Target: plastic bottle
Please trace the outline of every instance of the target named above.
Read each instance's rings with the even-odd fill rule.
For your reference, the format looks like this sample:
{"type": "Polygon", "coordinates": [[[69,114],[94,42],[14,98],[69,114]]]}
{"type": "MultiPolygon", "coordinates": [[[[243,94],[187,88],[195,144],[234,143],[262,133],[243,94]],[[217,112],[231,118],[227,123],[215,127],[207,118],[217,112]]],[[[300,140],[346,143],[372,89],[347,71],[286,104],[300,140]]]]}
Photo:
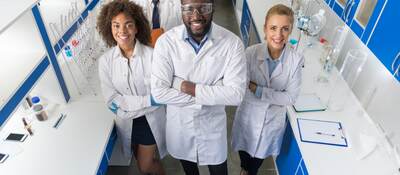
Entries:
{"type": "Polygon", "coordinates": [[[40,98],[36,96],[34,98],[33,96],[31,100],[33,105],[32,108],[33,112],[34,111],[36,118],[40,121],[44,121],[48,119],[48,116],[45,110],[44,109],[43,105],[40,102],[40,98]]]}
{"type": "Polygon", "coordinates": [[[70,58],[71,59],[73,55],[72,52],[72,51],[69,45],[65,46],[64,50],[65,54],[67,57],[68,58],[70,58]]]}
{"type": "Polygon", "coordinates": [[[289,42],[291,48],[294,49],[296,48],[296,44],[299,42],[295,39],[290,39],[289,42]]]}
{"type": "Polygon", "coordinates": [[[310,19],[308,27],[308,31],[307,29],[309,35],[313,36],[317,35],[324,26],[326,22],[326,18],[324,14],[325,14],[325,10],[321,9],[320,8],[319,12],[311,16],[310,19]]]}

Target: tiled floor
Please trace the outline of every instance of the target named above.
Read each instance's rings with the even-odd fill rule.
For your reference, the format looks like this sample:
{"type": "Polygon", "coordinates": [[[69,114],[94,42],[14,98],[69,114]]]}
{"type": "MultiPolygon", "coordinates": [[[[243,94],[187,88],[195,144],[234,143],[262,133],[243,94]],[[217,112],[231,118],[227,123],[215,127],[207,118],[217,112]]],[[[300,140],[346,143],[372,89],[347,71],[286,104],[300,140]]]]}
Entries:
{"type": "MultiPolygon", "coordinates": [[[[216,8],[214,15],[214,22],[226,28],[239,36],[239,30],[231,0],[215,0],[216,8]]],[[[168,175],[184,175],[183,169],[178,161],[174,159],[170,156],[166,156],[162,161],[164,167],[168,175]]],[[[133,159],[130,166],[126,167],[114,166],[110,166],[107,173],[109,175],[140,175],[137,169],[135,160],[133,159]]],[[[229,174],[232,175],[239,175],[240,169],[240,161],[237,153],[232,151],[229,144],[228,166],[229,174]]],[[[261,175],[276,175],[274,164],[272,159],[268,158],[264,162],[258,174],[261,175]]],[[[228,107],[226,108],[228,119],[228,143],[230,143],[230,136],[233,119],[236,108],[234,107],[228,107]]],[[[208,175],[208,167],[200,167],[200,175],[208,175]]]]}

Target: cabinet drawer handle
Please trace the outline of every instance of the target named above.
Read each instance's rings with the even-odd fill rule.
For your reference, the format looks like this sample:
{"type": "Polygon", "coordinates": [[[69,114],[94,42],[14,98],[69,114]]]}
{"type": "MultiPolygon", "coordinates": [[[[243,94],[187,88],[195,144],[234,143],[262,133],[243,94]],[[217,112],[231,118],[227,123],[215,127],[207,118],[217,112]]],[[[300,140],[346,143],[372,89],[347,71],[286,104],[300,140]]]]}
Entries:
{"type": "Polygon", "coordinates": [[[351,10],[353,7],[355,3],[354,0],[352,0],[348,3],[350,4],[346,12],[345,17],[345,21],[347,24],[348,20],[351,10]]]}
{"type": "Polygon", "coordinates": [[[347,13],[347,10],[349,6],[350,3],[346,3],[341,16],[341,17],[344,21],[347,13]]]}
{"type": "Polygon", "coordinates": [[[398,74],[400,64],[397,68],[398,69],[395,69],[395,65],[396,65],[398,58],[399,60],[400,54],[400,50],[393,61],[391,67],[393,72],[394,70],[395,74],[396,77],[397,72],[398,74]]]}

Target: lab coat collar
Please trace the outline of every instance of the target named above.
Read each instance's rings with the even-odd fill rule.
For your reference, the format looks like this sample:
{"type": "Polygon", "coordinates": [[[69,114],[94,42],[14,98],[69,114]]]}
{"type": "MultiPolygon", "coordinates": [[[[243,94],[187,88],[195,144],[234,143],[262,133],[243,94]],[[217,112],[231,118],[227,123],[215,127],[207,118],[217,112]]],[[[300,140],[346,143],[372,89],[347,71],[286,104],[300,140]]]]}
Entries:
{"type": "MultiPolygon", "coordinates": [[[[143,46],[142,45],[137,39],[135,42],[135,44],[132,56],[129,58],[131,59],[135,57],[136,56],[140,56],[142,54],[142,50],[143,46]]],[[[122,53],[121,49],[118,44],[116,47],[115,45],[115,51],[113,55],[113,58],[120,58],[125,59],[125,58],[122,53]]]]}
{"type": "MultiPolygon", "coordinates": [[[[208,38],[208,40],[213,41],[213,40],[218,39],[222,36],[218,35],[218,31],[215,30],[216,26],[214,25],[217,25],[213,22],[212,22],[209,32],[206,34],[208,38]]],[[[186,27],[187,26],[183,26],[182,36],[182,40],[187,41],[185,40],[189,37],[188,34],[186,27]]]]}
{"type": "MultiPolygon", "coordinates": [[[[212,22],[210,30],[207,34],[208,35],[208,39],[207,40],[197,54],[195,53],[194,49],[191,49],[192,50],[194,55],[195,55],[195,63],[197,63],[201,61],[203,57],[204,54],[208,52],[206,51],[213,46],[216,40],[220,40],[222,36],[218,25],[217,25],[213,22],[212,22]]],[[[187,42],[185,38],[187,34],[186,28],[183,24],[183,27],[177,32],[180,33],[181,33],[181,37],[182,41],[183,42],[187,43],[190,48],[192,48],[192,46],[187,42]]]]}
{"type": "Polygon", "coordinates": [[[271,77],[269,76],[269,72],[268,67],[266,61],[266,59],[272,59],[268,51],[268,47],[266,43],[265,46],[263,50],[262,51],[261,56],[257,57],[257,60],[258,58],[260,64],[258,66],[264,76],[265,79],[268,80],[275,78],[281,74],[282,74],[283,68],[283,62],[284,60],[287,56],[287,50],[288,45],[286,44],[281,54],[278,59],[279,61],[278,65],[276,67],[273,71],[271,77]]]}

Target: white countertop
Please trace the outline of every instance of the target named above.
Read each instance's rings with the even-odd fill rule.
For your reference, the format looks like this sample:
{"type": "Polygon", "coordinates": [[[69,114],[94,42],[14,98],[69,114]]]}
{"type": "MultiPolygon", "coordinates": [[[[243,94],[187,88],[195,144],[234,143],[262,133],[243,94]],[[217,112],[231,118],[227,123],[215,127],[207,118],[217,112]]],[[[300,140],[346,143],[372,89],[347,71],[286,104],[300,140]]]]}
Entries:
{"type": "Polygon", "coordinates": [[[380,135],[376,127],[355,96],[351,91],[343,79],[337,77],[338,71],[335,69],[332,74],[329,84],[320,83],[316,81],[318,75],[321,69],[321,64],[317,58],[318,52],[314,50],[309,50],[305,52],[305,67],[303,71],[302,93],[316,93],[326,105],[330,96],[331,100],[330,104],[344,103],[342,110],[329,108],[325,111],[319,112],[314,112],[296,113],[292,107],[288,107],[288,112],[289,120],[301,153],[309,174],[313,175],[346,174],[352,175],[357,174],[365,175],[369,174],[373,175],[380,174],[384,175],[388,174],[390,175],[398,173],[397,166],[393,158],[389,154],[384,145],[380,139],[380,135]],[[297,122],[297,118],[301,118],[323,120],[341,122],[348,142],[349,147],[342,147],[302,142],[300,138],[297,122]],[[360,134],[364,134],[376,139],[377,147],[365,158],[360,160],[359,156],[364,144],[363,140],[360,140],[360,134]],[[334,95],[330,95],[333,87],[333,94],[334,95]]]}
{"type": "MultiPolygon", "coordinates": [[[[114,125],[113,114],[106,108],[102,102],[89,102],[72,102],[65,106],[61,106],[49,113],[49,119],[42,122],[33,119],[32,126],[34,130],[34,135],[29,137],[23,142],[18,142],[0,141],[0,152],[7,152],[11,155],[4,163],[0,164],[0,174],[23,174],[60,175],[85,175],[96,174],[108,141],[110,135],[114,125]],[[68,115],[59,126],[57,130],[53,127],[61,112],[68,115]]],[[[27,133],[23,127],[21,116],[13,116],[2,129],[0,135],[4,138],[10,132],[27,133]]]]}

